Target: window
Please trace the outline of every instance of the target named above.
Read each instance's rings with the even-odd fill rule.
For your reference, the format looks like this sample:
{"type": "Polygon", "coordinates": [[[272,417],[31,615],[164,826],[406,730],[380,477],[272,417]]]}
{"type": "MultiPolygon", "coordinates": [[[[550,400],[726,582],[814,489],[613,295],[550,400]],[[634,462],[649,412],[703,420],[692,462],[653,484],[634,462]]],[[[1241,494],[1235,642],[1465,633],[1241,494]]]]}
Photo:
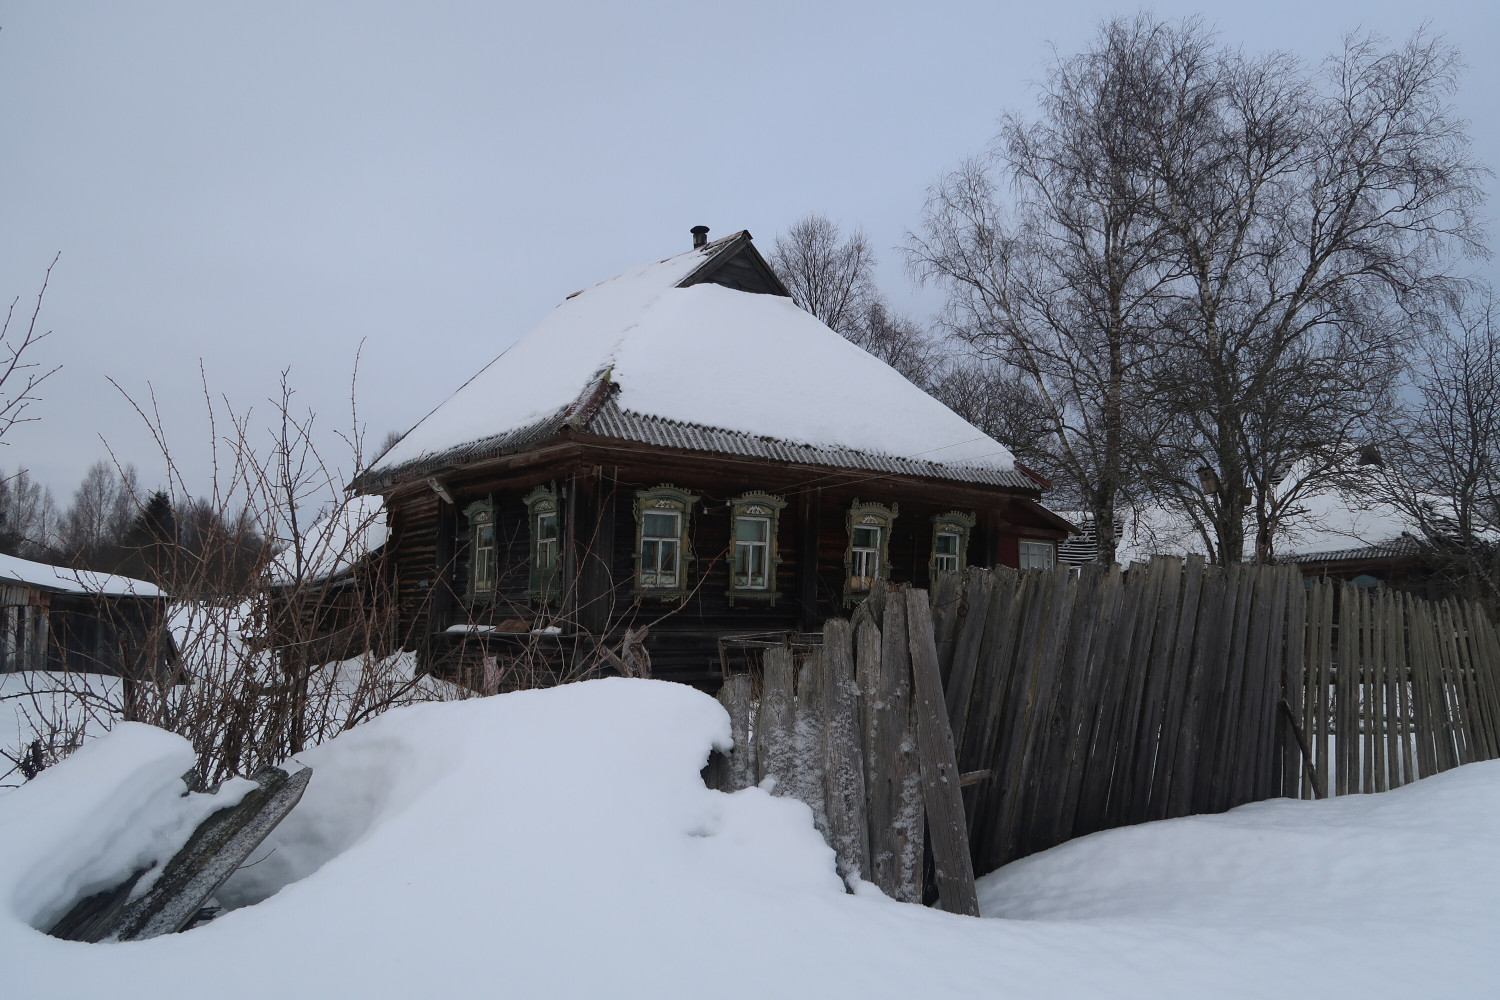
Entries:
{"type": "Polygon", "coordinates": [[[487,600],[492,599],[496,584],[498,563],[493,499],[471,503],[464,511],[469,523],[469,584],[466,596],[472,600],[487,600]]]}
{"type": "Polygon", "coordinates": [[[559,507],[556,491],[549,487],[539,486],[523,499],[527,507],[531,542],[529,582],[527,596],[534,599],[546,600],[555,592],[558,576],[560,553],[559,507]]]}
{"type": "Polygon", "coordinates": [[[1019,568],[1024,569],[1052,569],[1054,565],[1055,547],[1051,541],[1021,540],[1019,544],[1019,568]]]}
{"type": "Polygon", "coordinates": [[[637,493],[638,544],[637,549],[637,589],[662,597],[682,597],[686,591],[686,578],[692,557],[688,541],[692,507],[699,498],[675,487],[664,485],[637,493]]]}
{"type": "Polygon", "coordinates": [[[887,576],[889,537],[893,521],[899,512],[898,506],[887,507],[877,503],[862,503],[857,500],[851,505],[848,522],[849,542],[845,562],[846,566],[845,605],[855,603],[868,594],[875,581],[887,576]]]}
{"type": "Polygon", "coordinates": [[[646,512],[643,516],[642,530],[641,585],[647,588],[674,588],[679,586],[681,523],[681,515],[677,513],[646,512]]]}
{"type": "Polygon", "coordinates": [[[776,568],[780,561],[776,544],[779,515],[786,503],[782,498],[761,492],[751,492],[729,501],[732,513],[732,543],[729,596],[731,607],[737,598],[753,600],[774,604],[776,591],[776,568]]]}
{"type": "Polygon", "coordinates": [[[851,590],[868,591],[880,573],[881,528],[869,526],[857,526],[853,528],[852,550],[853,554],[850,581],[851,590]]]}
{"type": "Polygon", "coordinates": [[[736,588],[762,590],[767,588],[768,544],[770,523],[768,518],[752,517],[737,517],[735,523],[734,583],[736,588]]]}
{"type": "Polygon", "coordinates": [[[934,549],[934,568],[939,572],[957,572],[960,568],[960,546],[961,536],[955,533],[939,531],[936,535],[934,549]]]}
{"type": "Polygon", "coordinates": [[[966,554],[970,532],[976,522],[975,515],[957,511],[951,511],[933,518],[933,537],[931,558],[929,564],[929,579],[934,579],[940,572],[960,572],[967,567],[966,554]]]}

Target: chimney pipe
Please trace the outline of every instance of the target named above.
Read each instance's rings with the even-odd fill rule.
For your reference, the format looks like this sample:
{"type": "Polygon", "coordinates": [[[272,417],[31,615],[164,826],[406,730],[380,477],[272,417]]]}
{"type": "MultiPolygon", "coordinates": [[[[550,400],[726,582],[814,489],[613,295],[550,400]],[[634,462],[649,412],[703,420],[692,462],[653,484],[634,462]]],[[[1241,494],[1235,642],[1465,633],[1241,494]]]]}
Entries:
{"type": "Polygon", "coordinates": [[[709,232],[709,227],[704,225],[696,225],[690,229],[692,235],[694,248],[701,248],[707,245],[707,236],[709,232]]]}

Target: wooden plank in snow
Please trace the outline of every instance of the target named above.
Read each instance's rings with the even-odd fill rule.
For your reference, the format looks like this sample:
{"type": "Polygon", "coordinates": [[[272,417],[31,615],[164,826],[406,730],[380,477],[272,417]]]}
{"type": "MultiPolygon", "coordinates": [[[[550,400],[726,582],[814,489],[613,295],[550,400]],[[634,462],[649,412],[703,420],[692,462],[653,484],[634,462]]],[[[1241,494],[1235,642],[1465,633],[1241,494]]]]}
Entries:
{"type": "Polygon", "coordinates": [[[755,726],[757,784],[769,777],[774,778],[773,794],[785,796],[793,792],[793,775],[796,765],[793,654],[788,646],[769,648],[764,654],[761,698],[755,726]]]}
{"type": "Polygon", "coordinates": [[[201,908],[299,801],[313,773],[306,768],[290,776],[280,768],[267,768],[251,778],[259,787],[250,791],[237,805],[216,812],[203,821],[143,895],[124,908],[108,935],[123,941],[143,940],[183,930],[198,914],[201,908]]]}
{"type": "Polygon", "coordinates": [[[830,844],[834,848],[838,872],[848,882],[856,878],[869,880],[869,837],[865,806],[865,773],[858,722],[859,691],[855,677],[854,640],[849,622],[833,618],[824,624],[824,661],[827,671],[825,688],[825,717],[826,809],[830,844]]]}
{"type": "Polygon", "coordinates": [[[940,907],[950,912],[978,917],[979,911],[953,739],[943,694],[940,666],[925,592],[914,589],[907,591],[908,639],[913,677],[913,699],[921,779],[940,907]]]}
{"type": "Polygon", "coordinates": [[[920,777],[911,704],[909,653],[906,624],[906,602],[896,588],[884,595],[881,635],[881,656],[870,709],[871,782],[867,789],[870,830],[872,881],[888,895],[902,902],[921,902],[922,890],[923,831],[920,777]]]}

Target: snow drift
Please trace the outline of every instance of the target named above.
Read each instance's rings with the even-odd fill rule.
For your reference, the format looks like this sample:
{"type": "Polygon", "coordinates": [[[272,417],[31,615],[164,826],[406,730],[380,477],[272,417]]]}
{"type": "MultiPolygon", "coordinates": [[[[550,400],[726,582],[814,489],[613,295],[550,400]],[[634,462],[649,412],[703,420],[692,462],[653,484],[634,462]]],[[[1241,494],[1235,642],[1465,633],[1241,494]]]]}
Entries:
{"type": "Polygon", "coordinates": [[[980,884],[988,915],[1023,919],[974,920],[889,901],[871,889],[847,896],[806,806],[753,789],[729,795],[705,789],[698,774],[712,746],[728,743],[728,720],[714,700],[683,686],[647,681],[606,680],[486,699],[397,709],[299,757],[316,771],[302,803],[221,893],[231,911],[197,930],[132,944],[86,945],[53,940],[32,929],[76,893],[173,833],[158,821],[171,812],[192,752],[178,737],[128,724],[0,801],[0,989],[7,998],[129,996],[581,997],[954,996],[1270,996],[1288,991],[1391,997],[1481,995],[1500,972],[1492,898],[1500,884],[1500,763],[1470,766],[1388,794],[1320,803],[1278,802],[1096,835],[1011,866],[980,884]]]}

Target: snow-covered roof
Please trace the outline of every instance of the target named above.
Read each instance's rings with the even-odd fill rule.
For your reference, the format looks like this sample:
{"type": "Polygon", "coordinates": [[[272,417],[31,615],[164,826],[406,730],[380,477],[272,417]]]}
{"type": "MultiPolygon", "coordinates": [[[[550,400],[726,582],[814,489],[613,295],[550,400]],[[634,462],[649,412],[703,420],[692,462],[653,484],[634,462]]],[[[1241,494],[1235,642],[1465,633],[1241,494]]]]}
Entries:
{"type": "Polygon", "coordinates": [[[314,582],[334,577],[352,568],[363,559],[379,550],[385,543],[388,532],[387,512],[379,496],[352,496],[341,500],[334,509],[323,511],[302,535],[300,548],[284,541],[271,563],[270,572],[273,583],[281,584],[295,581],[314,582]],[[302,560],[301,573],[298,572],[297,559],[299,548],[302,560]]]}
{"type": "Polygon", "coordinates": [[[77,570],[0,554],[0,583],[9,582],[64,593],[104,596],[134,596],[146,598],[156,598],[167,596],[152,583],[127,577],[77,570]]]}
{"type": "Polygon", "coordinates": [[[747,232],[632,270],[574,294],[413,428],[356,482],[376,489],[397,475],[433,470],[453,461],[521,450],[565,429],[700,450],[755,454],[748,441],[769,441],[839,457],[831,464],[888,470],[891,463],[906,463],[914,473],[1037,489],[1039,484],[1017,469],[1008,449],[783,296],[743,291],[700,279],[705,269],[721,266],[725,254],[754,253],[747,232]]]}

